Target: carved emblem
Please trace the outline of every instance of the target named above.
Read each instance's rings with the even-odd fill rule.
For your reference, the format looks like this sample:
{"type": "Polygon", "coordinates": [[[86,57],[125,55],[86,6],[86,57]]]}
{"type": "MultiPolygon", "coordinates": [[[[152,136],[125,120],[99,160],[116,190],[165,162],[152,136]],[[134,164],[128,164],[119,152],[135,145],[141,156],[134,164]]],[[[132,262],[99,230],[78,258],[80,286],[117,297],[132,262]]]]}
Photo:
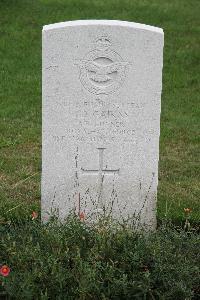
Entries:
{"type": "Polygon", "coordinates": [[[96,40],[96,48],[85,55],[84,59],[81,60],[77,63],[80,69],[80,80],[83,86],[90,92],[96,94],[109,94],[115,92],[123,83],[126,75],[125,73],[128,63],[123,61],[121,57],[118,53],[111,49],[111,44],[110,40],[106,37],[101,37],[96,40]]]}

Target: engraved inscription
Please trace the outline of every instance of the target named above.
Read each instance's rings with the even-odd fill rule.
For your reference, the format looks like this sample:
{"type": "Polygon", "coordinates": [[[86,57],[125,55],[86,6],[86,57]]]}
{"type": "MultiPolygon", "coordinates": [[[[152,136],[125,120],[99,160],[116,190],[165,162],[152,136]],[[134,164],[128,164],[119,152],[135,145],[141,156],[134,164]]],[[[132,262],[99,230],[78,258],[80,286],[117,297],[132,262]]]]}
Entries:
{"type": "Polygon", "coordinates": [[[101,209],[102,208],[104,207],[103,200],[103,181],[104,175],[111,174],[119,173],[119,169],[113,169],[115,170],[104,168],[103,167],[103,153],[106,148],[97,148],[99,151],[99,169],[93,169],[95,170],[89,169],[91,170],[81,168],[81,169],[84,175],[85,174],[98,175],[98,183],[99,187],[98,194],[98,207],[99,205],[101,209]]]}
{"type": "Polygon", "coordinates": [[[66,100],[57,106],[59,114],[58,115],[59,119],[63,124],[63,129],[62,133],[65,137],[64,140],[69,139],[82,142],[92,142],[107,143],[116,141],[131,142],[136,143],[137,123],[135,120],[135,107],[134,103],[127,99],[122,103],[116,102],[116,100],[107,96],[106,96],[101,99],[97,98],[91,99],[82,99],[82,101],[76,101],[66,100]],[[66,121],[66,115],[71,118],[73,125],[66,128],[64,125],[66,121]]]}
{"type": "Polygon", "coordinates": [[[123,83],[125,79],[126,74],[125,73],[128,62],[124,62],[119,54],[110,48],[111,47],[111,43],[109,39],[105,37],[100,37],[96,42],[96,48],[85,55],[84,59],[83,59],[75,63],[80,67],[80,80],[83,86],[90,92],[94,94],[109,94],[115,92],[123,83]]]}

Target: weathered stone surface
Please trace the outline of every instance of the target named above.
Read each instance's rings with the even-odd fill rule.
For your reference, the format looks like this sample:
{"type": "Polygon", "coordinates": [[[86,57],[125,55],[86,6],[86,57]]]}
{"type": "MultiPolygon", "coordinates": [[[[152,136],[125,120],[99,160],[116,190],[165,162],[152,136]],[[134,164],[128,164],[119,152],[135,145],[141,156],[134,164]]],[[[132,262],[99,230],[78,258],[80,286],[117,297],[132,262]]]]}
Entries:
{"type": "Polygon", "coordinates": [[[162,81],[163,47],[163,31],[159,28],[130,22],[90,20],[91,21],[74,21],[48,25],[43,27],[43,120],[42,161],[42,214],[44,219],[51,210],[58,209],[61,220],[72,210],[82,214],[88,220],[95,219],[105,210],[106,214],[111,213],[113,217],[120,220],[140,216],[140,221],[150,227],[155,227],[156,221],[156,197],[158,177],[160,118],[160,105],[162,81]]]}

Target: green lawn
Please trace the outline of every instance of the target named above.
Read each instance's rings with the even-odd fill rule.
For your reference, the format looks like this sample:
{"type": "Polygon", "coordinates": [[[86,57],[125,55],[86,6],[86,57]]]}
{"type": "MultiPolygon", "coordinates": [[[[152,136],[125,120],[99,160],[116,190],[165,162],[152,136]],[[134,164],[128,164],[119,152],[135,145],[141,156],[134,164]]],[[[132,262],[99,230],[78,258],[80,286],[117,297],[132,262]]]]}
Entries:
{"type": "Polygon", "coordinates": [[[79,19],[115,19],[132,21],[162,27],[165,35],[163,83],[161,127],[158,202],[158,215],[159,219],[164,217],[171,218],[176,222],[182,220],[184,216],[183,209],[187,207],[192,208],[191,219],[195,222],[199,222],[200,218],[199,207],[200,189],[199,170],[199,131],[200,109],[199,94],[200,70],[199,66],[200,56],[200,0],[192,0],[96,0],[0,0],[0,158],[0,218],[9,219],[15,217],[29,214],[33,209],[38,210],[40,206],[41,139],[41,31],[43,25],[58,22],[79,19]]]}

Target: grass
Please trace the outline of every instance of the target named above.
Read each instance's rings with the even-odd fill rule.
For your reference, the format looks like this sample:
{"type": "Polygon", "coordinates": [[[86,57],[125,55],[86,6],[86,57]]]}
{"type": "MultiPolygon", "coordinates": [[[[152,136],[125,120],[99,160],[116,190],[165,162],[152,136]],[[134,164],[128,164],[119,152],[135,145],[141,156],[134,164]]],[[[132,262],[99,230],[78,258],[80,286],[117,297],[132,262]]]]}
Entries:
{"type": "Polygon", "coordinates": [[[116,226],[109,227],[105,220],[94,227],[90,227],[70,216],[66,224],[58,224],[56,219],[42,226],[38,219],[21,220],[21,223],[15,224],[0,225],[0,262],[6,263],[12,270],[7,277],[0,276],[0,299],[8,300],[13,299],[27,300],[31,299],[88,300],[105,300],[112,299],[119,300],[138,299],[158,300],[167,299],[180,300],[199,299],[200,293],[200,278],[199,273],[200,257],[199,253],[200,241],[199,235],[193,227],[186,231],[178,227],[176,228],[169,224],[164,224],[155,232],[147,235],[141,232],[135,233],[126,227],[116,230],[116,226]]]}
{"type": "Polygon", "coordinates": [[[41,31],[43,25],[67,20],[84,19],[117,19],[133,21],[163,27],[165,34],[164,63],[161,126],[158,201],[158,219],[166,217],[180,223],[184,218],[183,209],[189,206],[193,211],[191,216],[192,222],[199,222],[200,217],[199,208],[200,183],[199,176],[199,139],[198,130],[200,114],[200,106],[198,101],[199,91],[199,55],[200,35],[199,16],[200,2],[196,0],[189,1],[185,0],[164,1],[158,0],[143,0],[139,1],[133,0],[39,0],[0,0],[0,7],[0,157],[0,217],[8,219],[28,215],[33,208],[39,210],[40,204],[41,139],[41,31]]]}
{"type": "Polygon", "coordinates": [[[145,0],[138,1],[134,0],[95,0],[67,0],[34,0],[0,0],[0,58],[1,62],[0,73],[0,178],[0,214],[5,217],[8,210],[19,205],[17,214],[25,214],[33,209],[40,207],[41,138],[41,31],[43,25],[67,20],[84,19],[118,19],[138,22],[163,27],[165,34],[164,63],[161,126],[158,201],[158,220],[166,217],[177,222],[184,221],[183,210],[187,206],[193,209],[192,218],[193,222],[199,222],[200,218],[199,208],[200,188],[199,156],[200,136],[200,130],[199,121],[200,117],[199,90],[200,75],[199,68],[199,53],[200,35],[199,16],[200,4],[198,0],[151,1],[145,0]]]}
{"type": "Polygon", "coordinates": [[[5,263],[12,269],[8,277],[0,276],[0,299],[95,299],[150,299],[197,300],[200,296],[199,265],[200,261],[199,254],[200,243],[198,231],[194,224],[199,223],[200,218],[199,207],[200,184],[199,171],[199,131],[200,107],[198,98],[199,94],[199,61],[200,29],[199,18],[200,4],[199,0],[136,0],[0,0],[0,186],[0,266],[5,263]],[[104,224],[91,228],[71,217],[66,224],[58,224],[55,220],[42,226],[38,219],[32,221],[30,217],[31,211],[40,211],[41,139],[41,31],[43,25],[63,21],[76,19],[116,19],[132,21],[162,27],[165,34],[162,105],[161,124],[158,202],[158,213],[159,226],[157,231],[148,235],[133,232],[124,227],[117,231],[104,224]],[[188,207],[192,209],[187,218],[192,225],[184,228],[186,214],[183,209],[188,207]],[[170,224],[169,220],[179,225],[175,227],[170,224]]]}

